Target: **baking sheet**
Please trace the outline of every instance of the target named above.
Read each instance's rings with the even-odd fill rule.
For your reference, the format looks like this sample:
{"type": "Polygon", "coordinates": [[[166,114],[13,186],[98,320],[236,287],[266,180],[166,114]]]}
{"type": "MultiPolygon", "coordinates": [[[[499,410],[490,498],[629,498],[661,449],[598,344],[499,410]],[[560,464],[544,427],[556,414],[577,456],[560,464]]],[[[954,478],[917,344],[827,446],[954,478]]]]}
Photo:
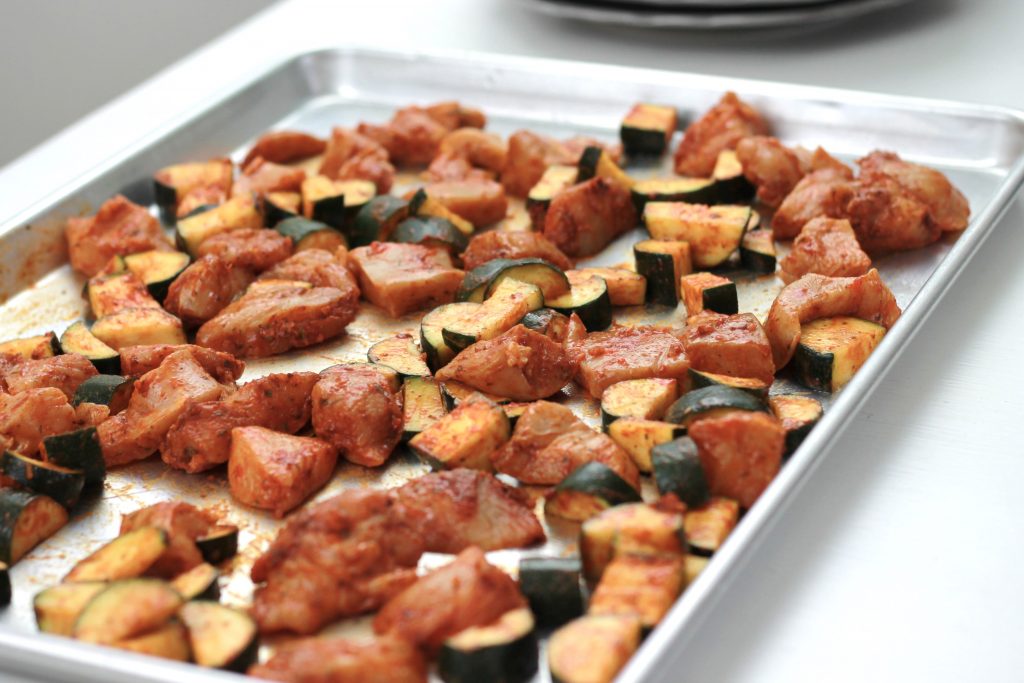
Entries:
{"type": "MultiPolygon", "coordinates": [[[[62,230],[66,216],[90,213],[116,191],[144,204],[152,201],[151,173],[166,164],[243,151],[254,137],[270,127],[298,128],[326,136],[332,126],[387,119],[396,106],[454,98],[487,111],[490,129],[505,135],[523,127],[564,137],[581,133],[614,141],[621,116],[638,99],[673,104],[689,119],[709,108],[725,89],[734,89],[764,112],[779,137],[789,144],[821,145],[848,160],[876,148],[897,150],[904,157],[941,167],[970,199],[974,218],[966,233],[922,250],[886,257],[875,264],[907,312],[852,383],[841,393],[823,421],[654,634],[623,673],[624,681],[672,676],[661,665],[672,641],[684,638],[742,562],[745,549],[764,538],[773,513],[806,477],[853,409],[864,398],[991,227],[1024,176],[1019,159],[1024,148],[1024,119],[1017,113],[997,109],[617,67],[464,54],[434,56],[338,50],[300,56],[211,102],[207,108],[125,149],[88,177],[0,225],[0,306],[0,339],[63,328],[85,314],[80,279],[65,264],[62,230]]],[[[13,568],[15,602],[0,617],[0,668],[84,680],[181,680],[213,680],[232,675],[193,669],[35,634],[30,601],[35,592],[59,581],[73,563],[116,535],[121,514],[161,500],[180,499],[223,510],[226,520],[241,525],[240,551],[221,590],[227,604],[246,605],[252,592],[247,569],[273,537],[280,522],[232,504],[222,473],[191,475],[169,470],[157,459],[111,472],[101,501],[82,506],[69,526],[13,568]]],[[[337,362],[362,359],[369,344],[394,332],[416,330],[418,314],[392,321],[365,306],[346,337],[305,351],[248,363],[243,381],[269,372],[304,369],[317,370],[337,362]]],[[[319,499],[351,486],[395,486],[427,469],[402,450],[387,467],[375,472],[344,464],[319,499]]],[[[489,553],[491,562],[512,569],[521,555],[572,553],[577,525],[562,523],[547,527],[552,540],[544,548],[489,553]]],[[[741,282],[740,307],[762,317],[780,284],[771,277],[741,282]]],[[[618,320],[660,320],[681,326],[683,314],[665,309],[618,311],[618,320]]],[[[634,237],[625,237],[593,261],[614,265],[626,260],[634,237]]],[[[592,424],[597,410],[576,394],[565,398],[592,424]]],[[[444,556],[427,555],[423,567],[445,562],[444,556]]],[[[332,631],[364,628],[357,620],[332,631]]]]}

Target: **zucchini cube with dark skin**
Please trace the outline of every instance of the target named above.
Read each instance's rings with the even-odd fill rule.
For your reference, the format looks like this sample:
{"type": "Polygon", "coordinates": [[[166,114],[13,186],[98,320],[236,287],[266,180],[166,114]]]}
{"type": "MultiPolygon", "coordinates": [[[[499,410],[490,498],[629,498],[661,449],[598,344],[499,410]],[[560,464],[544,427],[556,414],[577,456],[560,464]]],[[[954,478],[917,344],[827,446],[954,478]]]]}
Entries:
{"type": "Polygon", "coordinates": [[[70,637],[79,615],[89,602],[100,592],[106,588],[108,584],[102,581],[91,581],[87,582],[65,582],[39,592],[33,599],[33,608],[38,632],[70,637]]]}
{"type": "Polygon", "coordinates": [[[581,616],[584,610],[581,579],[581,565],[578,557],[525,557],[520,560],[519,569],[519,581],[520,589],[529,603],[539,625],[548,627],[559,626],[581,616]]]}
{"type": "Polygon", "coordinates": [[[501,407],[479,395],[462,402],[451,412],[425,429],[409,441],[410,448],[437,469],[464,467],[489,471],[493,469],[490,456],[511,437],[510,421],[501,407]]]}
{"type": "Polygon", "coordinates": [[[652,238],[662,240],[677,240],[689,243],[694,267],[701,269],[713,268],[724,263],[738,247],[751,216],[750,206],[689,204],[684,202],[648,202],[644,208],[643,217],[644,224],[652,238]]]}
{"type": "Polygon", "coordinates": [[[620,127],[620,137],[625,153],[630,156],[645,155],[659,155],[664,153],[677,127],[678,115],[675,107],[645,103],[636,103],[624,118],[620,127]]]}
{"type": "Polygon", "coordinates": [[[683,202],[701,204],[715,204],[718,196],[715,190],[715,181],[707,178],[678,178],[674,177],[646,179],[635,182],[631,189],[633,201],[638,212],[642,213],[647,202],[683,202]]]}
{"type": "Polygon", "coordinates": [[[722,497],[713,497],[706,504],[688,509],[684,521],[686,534],[691,553],[708,556],[718,550],[735,527],[739,517],[739,505],[737,501],[722,497]]]}
{"type": "Polygon", "coordinates": [[[576,167],[556,164],[548,167],[537,183],[530,190],[526,198],[526,207],[534,230],[543,230],[545,217],[553,197],[576,182],[578,171],[576,167]]]}
{"type": "Polygon", "coordinates": [[[680,554],[665,554],[643,555],[622,554],[615,557],[607,566],[591,597],[587,615],[637,615],[640,619],[642,629],[646,632],[654,628],[668,612],[685,586],[685,556],[680,554]]]}
{"type": "Polygon", "coordinates": [[[61,346],[56,335],[52,331],[41,335],[11,340],[0,343],[0,355],[14,355],[27,360],[48,358],[62,353],[61,346]]]}
{"type": "Polygon", "coordinates": [[[556,683],[611,683],[639,647],[642,632],[640,619],[634,614],[626,615],[592,615],[588,614],[563,626],[553,633],[548,643],[548,665],[552,679],[556,683]]]}
{"type": "Polygon", "coordinates": [[[0,488],[0,561],[7,565],[13,565],[37,545],[52,536],[68,522],[68,513],[65,508],[48,496],[29,491],[18,490],[11,488],[0,488]]]}
{"type": "Polygon", "coordinates": [[[696,316],[705,310],[728,315],[738,313],[738,299],[736,286],[734,282],[725,277],[707,272],[700,272],[682,276],[680,286],[682,298],[685,304],[688,316],[696,316]]]}
{"type": "Polygon", "coordinates": [[[640,471],[646,473],[652,472],[652,452],[655,447],[685,435],[685,427],[666,421],[650,420],[632,417],[622,417],[611,423],[606,430],[613,441],[629,454],[640,471]]]}
{"type": "Polygon", "coordinates": [[[640,495],[636,489],[605,464],[592,460],[580,466],[571,473],[548,494],[545,505],[545,515],[551,515],[575,521],[584,521],[615,505],[640,502],[640,495]]]}
{"type": "Polygon", "coordinates": [[[647,280],[646,297],[648,302],[675,307],[678,303],[680,296],[680,282],[683,277],[691,272],[693,267],[691,247],[687,241],[674,240],[650,239],[637,242],[632,249],[637,272],[647,280]]]}
{"type": "Polygon", "coordinates": [[[661,508],[642,503],[635,503],[615,506],[584,522],[580,531],[580,549],[585,579],[590,586],[596,585],[610,562],[619,554],[661,555],[666,554],[685,555],[687,548],[684,529],[684,509],[680,504],[679,509],[661,508]]]}
{"type": "Polygon", "coordinates": [[[769,398],[769,404],[773,413],[781,422],[786,434],[786,452],[787,456],[796,449],[823,415],[823,409],[820,402],[811,396],[791,395],[777,395],[769,398]]]}
{"type": "Polygon", "coordinates": [[[847,316],[819,319],[802,325],[799,345],[793,360],[796,373],[802,383],[809,387],[835,392],[845,386],[864,363],[885,335],[886,328],[879,324],[847,316]]]}

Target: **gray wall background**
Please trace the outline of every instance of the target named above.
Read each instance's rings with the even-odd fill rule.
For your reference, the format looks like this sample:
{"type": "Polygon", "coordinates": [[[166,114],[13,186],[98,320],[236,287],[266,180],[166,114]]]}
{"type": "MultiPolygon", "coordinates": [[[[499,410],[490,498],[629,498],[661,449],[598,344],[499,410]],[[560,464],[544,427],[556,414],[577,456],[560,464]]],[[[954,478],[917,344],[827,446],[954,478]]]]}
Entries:
{"type": "Polygon", "coordinates": [[[78,119],[273,3],[272,0],[0,0],[0,139],[0,168],[78,119]]]}

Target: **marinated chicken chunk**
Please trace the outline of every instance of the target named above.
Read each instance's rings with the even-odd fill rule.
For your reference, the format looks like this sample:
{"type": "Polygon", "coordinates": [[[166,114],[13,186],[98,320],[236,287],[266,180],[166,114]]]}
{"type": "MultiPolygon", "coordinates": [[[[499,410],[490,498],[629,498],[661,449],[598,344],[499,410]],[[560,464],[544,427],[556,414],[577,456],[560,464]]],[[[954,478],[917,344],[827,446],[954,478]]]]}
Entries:
{"type": "Polygon", "coordinates": [[[572,257],[590,256],[599,252],[614,239],[637,225],[638,217],[628,189],[603,177],[597,177],[561,191],[552,200],[545,216],[543,235],[564,253],[572,257]]]}
{"type": "Polygon", "coordinates": [[[639,491],[639,473],[631,457],[607,435],[592,429],[576,417],[568,407],[542,400],[530,405],[517,421],[511,440],[492,456],[492,463],[497,471],[513,477],[526,484],[556,485],[585,462],[596,461],[606,465],[639,491]]]}
{"type": "Polygon", "coordinates": [[[489,231],[474,236],[462,256],[465,269],[469,270],[495,259],[541,258],[564,270],[572,268],[572,262],[557,246],[542,234],[533,232],[511,232],[489,231]]]}
{"type": "Polygon", "coordinates": [[[312,391],[312,423],[316,435],[338,448],[342,456],[351,462],[369,467],[375,467],[385,463],[401,438],[403,417],[401,396],[396,376],[392,370],[370,364],[344,364],[330,367],[322,371],[312,391]]]}
{"type": "Polygon", "coordinates": [[[545,534],[532,509],[532,503],[524,493],[501,482],[490,473],[460,468],[448,471],[426,474],[392,491],[395,503],[391,514],[403,527],[414,531],[422,541],[426,552],[458,553],[473,545],[487,551],[509,548],[522,548],[545,540],[545,534]]]}
{"type": "Polygon", "coordinates": [[[299,192],[302,184],[306,177],[306,172],[302,169],[270,162],[262,157],[256,157],[244,165],[241,175],[234,181],[231,194],[235,196],[246,194],[264,195],[273,192],[299,192]]]}
{"type": "Polygon", "coordinates": [[[229,384],[239,379],[244,371],[245,364],[231,355],[191,344],[179,345],[157,344],[125,347],[119,350],[121,369],[122,374],[129,377],[139,377],[156,368],[169,356],[176,351],[185,350],[219,383],[229,384]]]}
{"type": "Polygon", "coordinates": [[[432,160],[422,177],[429,182],[482,180],[493,180],[494,176],[491,172],[475,167],[464,157],[440,154],[432,160]]]}
{"type": "Polygon", "coordinates": [[[505,166],[507,151],[507,144],[500,136],[471,127],[466,127],[454,130],[446,135],[441,142],[438,155],[435,159],[444,157],[462,159],[466,160],[472,167],[484,170],[494,175],[499,174],[505,166]]]}
{"type": "Polygon", "coordinates": [[[0,389],[5,389],[10,395],[33,389],[48,387],[56,388],[63,392],[70,401],[81,383],[98,373],[92,363],[81,354],[71,353],[38,360],[26,360],[5,370],[0,367],[0,389]]]}
{"type": "Polygon", "coordinates": [[[902,160],[896,153],[876,151],[857,161],[861,171],[861,178],[869,181],[880,175],[893,179],[919,201],[927,207],[927,216],[930,223],[942,231],[958,231],[967,227],[970,213],[969,205],[965,197],[948,179],[944,174],[934,169],[902,160]]]}
{"type": "Polygon", "coordinates": [[[427,683],[427,663],[419,649],[402,637],[380,636],[356,640],[334,637],[312,637],[289,642],[275,649],[270,659],[249,669],[248,675],[257,678],[288,683],[417,683],[427,683]]]}
{"type": "Polygon", "coordinates": [[[477,227],[493,224],[505,218],[508,205],[504,187],[499,183],[486,179],[475,178],[468,180],[448,180],[430,183],[424,188],[430,198],[434,199],[459,216],[467,220],[477,227]]]}
{"type": "Polygon", "coordinates": [[[525,606],[526,602],[515,581],[501,570],[489,564],[480,548],[472,547],[461,552],[451,563],[429,573],[387,602],[374,619],[373,625],[376,633],[393,635],[407,639],[428,652],[436,651],[447,638],[470,627],[492,623],[508,611],[525,606]]]}
{"type": "Polygon", "coordinates": [[[345,292],[351,292],[357,300],[359,291],[356,281],[350,270],[329,251],[317,248],[312,248],[301,251],[272,267],[260,276],[260,280],[270,279],[309,282],[315,287],[332,287],[345,292]]]}
{"type": "Polygon", "coordinates": [[[737,500],[743,508],[750,508],[779,471],[784,447],[785,433],[779,421],[773,416],[759,412],[735,411],[722,416],[703,419],[692,423],[687,433],[696,444],[711,493],[737,500]]]}
{"type": "Polygon", "coordinates": [[[270,374],[243,384],[233,393],[223,399],[193,404],[183,411],[169,430],[161,447],[161,456],[164,462],[172,467],[192,473],[204,471],[229,461],[232,428],[247,426],[258,426],[293,435],[309,423],[312,411],[311,391],[320,376],[311,372],[270,374]]]}
{"type": "Polygon", "coordinates": [[[75,411],[70,404],[66,395],[59,388],[46,387],[25,390],[13,395],[0,392],[0,448],[9,449],[24,455],[31,456],[38,452],[43,439],[48,436],[64,433],[78,428],[75,411]]]}
{"type": "Polygon", "coordinates": [[[166,310],[180,318],[186,326],[196,327],[211,319],[242,294],[255,278],[255,274],[250,270],[235,266],[214,255],[209,255],[201,258],[187,267],[171,284],[164,305],[166,310]]]}
{"type": "Polygon", "coordinates": [[[180,350],[168,355],[157,368],[143,375],[135,382],[128,408],[99,425],[97,431],[105,461],[108,466],[116,466],[143,459],[155,452],[174,423],[192,404],[217,399],[224,393],[225,387],[208,374],[188,350],[180,350]]]}
{"type": "Polygon", "coordinates": [[[683,332],[682,339],[691,367],[702,371],[744,378],[756,378],[770,385],[774,378],[775,367],[773,362],[771,345],[760,323],[753,314],[745,313],[736,315],[706,315],[695,316],[683,332]]]}
{"type": "Polygon", "coordinates": [[[310,346],[341,335],[349,323],[354,319],[358,309],[358,291],[323,287],[310,288],[290,283],[283,283],[276,286],[266,286],[250,291],[224,309],[215,317],[201,326],[196,335],[196,344],[244,358],[259,358],[285,352],[292,349],[310,346]]]}
{"type": "Polygon", "coordinates": [[[577,381],[594,397],[599,399],[607,387],[623,380],[655,377],[678,379],[685,387],[689,364],[682,342],[670,333],[649,327],[639,326],[635,327],[617,327],[608,331],[591,333],[585,339],[569,344],[570,357],[577,367],[577,381]]]}
{"type": "Polygon", "coordinates": [[[399,166],[425,166],[436,156],[442,140],[450,130],[420,107],[412,106],[398,110],[387,124],[381,125],[361,123],[358,127],[358,132],[380,143],[387,151],[392,162],[399,166]]]}
{"type": "Polygon", "coordinates": [[[147,208],[133,203],[123,196],[117,195],[103,204],[95,215],[87,218],[69,218],[65,230],[71,264],[74,269],[90,277],[101,271],[111,257],[155,249],[162,250],[171,250],[172,246],[165,235],[157,219],[152,216],[147,208]]]}
{"type": "Polygon", "coordinates": [[[83,402],[74,407],[76,423],[82,427],[93,427],[97,426],[108,418],[112,412],[110,406],[87,402],[83,402]]]}
{"type": "Polygon", "coordinates": [[[920,248],[936,241],[941,235],[941,229],[928,219],[928,207],[892,178],[884,175],[874,175],[860,180],[853,185],[853,192],[842,216],[850,220],[859,243],[868,252],[903,250],[920,248]]]}
{"type": "Polygon", "coordinates": [[[760,202],[771,207],[777,207],[802,178],[807,170],[798,153],[782,145],[776,138],[764,136],[755,136],[742,139],[736,144],[736,155],[743,167],[744,176],[757,188],[757,197],[760,202]]]}
{"type": "Polygon", "coordinates": [[[855,185],[852,181],[852,171],[841,165],[839,167],[822,169],[811,173],[802,178],[781,203],[772,218],[771,226],[775,239],[790,239],[795,237],[806,223],[818,217],[843,218],[846,214],[846,207],[853,196],[855,185]]]}
{"type": "Polygon", "coordinates": [[[780,261],[780,276],[784,282],[789,283],[808,273],[815,273],[830,276],[857,276],[865,274],[871,267],[871,259],[860,247],[853,229],[848,220],[819,217],[806,223],[793,243],[790,253],[780,261]]]}
{"type": "Polygon", "coordinates": [[[256,589],[252,613],[262,633],[289,631],[302,634],[312,633],[336,618],[361,614],[373,610],[416,581],[415,567],[423,551],[423,543],[417,531],[405,527],[389,514],[394,504],[391,494],[385,491],[360,489],[348,491],[301,510],[292,515],[269,548],[253,565],[251,576],[254,582],[263,584],[256,589]]]}
{"type": "Polygon", "coordinates": [[[451,132],[459,128],[485,128],[487,120],[485,114],[479,109],[465,105],[455,100],[448,100],[425,106],[424,112],[451,132]]]}
{"type": "Polygon", "coordinates": [[[564,144],[552,138],[525,130],[520,130],[512,134],[508,140],[505,164],[501,174],[501,182],[510,196],[525,198],[534,185],[538,182],[549,166],[558,164],[569,165],[574,164],[576,160],[564,144]]]}
{"type": "Polygon", "coordinates": [[[262,135],[250,149],[242,163],[243,168],[258,157],[277,164],[286,164],[296,162],[323,153],[327,144],[321,139],[309,134],[298,131],[283,130],[269,132],[262,135]]]}
{"type": "Polygon", "coordinates": [[[203,241],[199,246],[197,252],[198,257],[214,256],[219,258],[228,265],[257,272],[261,272],[288,258],[293,252],[292,240],[274,230],[255,228],[243,228],[217,234],[203,241]]]}
{"type": "Polygon", "coordinates": [[[760,115],[753,107],[739,99],[735,93],[727,92],[716,105],[687,128],[674,156],[675,172],[684,176],[707,177],[711,175],[720,152],[730,149],[734,149],[742,138],[768,134],[767,126],[760,115]]]}
{"type": "Polygon", "coordinates": [[[456,380],[481,391],[519,401],[529,401],[546,398],[556,393],[572,379],[573,370],[562,345],[522,325],[518,325],[497,337],[470,345],[437,373],[438,381],[456,380]]]}
{"type": "Polygon", "coordinates": [[[169,501],[150,506],[136,511],[123,517],[120,530],[121,535],[143,527],[156,527],[164,530],[168,537],[168,547],[160,557],[147,571],[148,575],[171,579],[202,563],[203,557],[195,543],[196,539],[206,536],[218,521],[214,515],[208,511],[199,509],[188,503],[177,501],[169,501]]]}
{"type": "Polygon", "coordinates": [[[319,170],[320,174],[336,180],[364,179],[375,183],[378,193],[387,193],[394,183],[395,169],[389,159],[388,151],[377,141],[350,129],[334,128],[319,170]]]}
{"type": "Polygon", "coordinates": [[[380,307],[391,317],[399,317],[410,312],[452,302],[464,275],[462,271],[454,268],[449,254],[445,249],[413,244],[375,242],[368,246],[355,248],[349,254],[349,266],[358,278],[360,291],[367,300],[380,307]]]}

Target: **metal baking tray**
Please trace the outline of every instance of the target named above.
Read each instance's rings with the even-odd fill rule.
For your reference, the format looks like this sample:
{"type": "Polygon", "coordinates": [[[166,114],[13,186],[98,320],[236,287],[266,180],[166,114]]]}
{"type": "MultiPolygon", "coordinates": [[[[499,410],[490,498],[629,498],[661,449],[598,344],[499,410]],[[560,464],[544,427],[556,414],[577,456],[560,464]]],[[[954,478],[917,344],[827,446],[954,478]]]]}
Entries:
{"type": "MultiPolygon", "coordinates": [[[[505,135],[522,126],[560,136],[586,134],[614,141],[621,115],[638,100],[675,104],[690,119],[710,107],[726,89],[736,90],[764,113],[777,135],[789,144],[819,145],[849,160],[876,148],[896,150],[906,158],[940,167],[969,198],[974,215],[966,232],[925,249],[882,258],[875,263],[906,311],[854,379],[830,404],[823,419],[626,668],[619,681],[675,681],[676,653],[738,574],[755,546],[766,538],[790,497],[805,483],[837,437],[994,226],[1024,179],[1024,113],[1003,109],[800,86],[603,65],[461,53],[427,55],[336,48],[296,56],[233,87],[201,109],[166,126],[121,151],[86,176],[0,224],[0,316],[0,339],[63,328],[83,315],[82,281],[66,264],[62,225],[67,217],[91,212],[118,191],[141,203],[152,203],[151,175],[157,168],[179,161],[239,153],[259,134],[271,127],[292,127],[326,135],[332,126],[387,118],[396,106],[454,98],[486,110],[490,128],[505,135]]],[[[31,595],[58,582],[74,562],[117,534],[120,514],[161,500],[178,499],[221,509],[228,520],[242,526],[241,551],[222,590],[226,603],[245,604],[252,593],[247,570],[275,534],[280,522],[232,503],[222,474],[189,475],[168,469],[156,458],[110,473],[101,499],[82,506],[65,529],[35,550],[12,570],[16,600],[0,617],[0,672],[55,680],[160,682],[240,680],[235,675],[129,654],[35,633],[31,595]]],[[[273,371],[322,368],[339,361],[362,359],[369,343],[401,329],[415,329],[418,315],[391,322],[366,306],[345,337],[307,350],[249,363],[243,380],[273,371]]],[[[410,455],[399,451],[388,466],[374,472],[344,464],[319,499],[346,487],[396,485],[426,469],[410,455]]],[[[513,569],[521,555],[571,552],[577,526],[552,524],[549,544],[539,549],[490,553],[491,562],[513,569]]],[[[741,308],[763,316],[780,283],[765,277],[745,280],[740,287],[741,308]]],[[[617,263],[627,259],[629,238],[613,245],[594,261],[617,263]]],[[[591,423],[596,412],[577,394],[565,398],[591,423]]],[[[641,311],[649,319],[681,321],[680,312],[641,311]]],[[[424,567],[443,561],[441,556],[426,556],[424,567]]],[[[358,620],[339,630],[366,629],[358,620]]],[[[538,681],[548,680],[543,662],[538,681]]]]}

